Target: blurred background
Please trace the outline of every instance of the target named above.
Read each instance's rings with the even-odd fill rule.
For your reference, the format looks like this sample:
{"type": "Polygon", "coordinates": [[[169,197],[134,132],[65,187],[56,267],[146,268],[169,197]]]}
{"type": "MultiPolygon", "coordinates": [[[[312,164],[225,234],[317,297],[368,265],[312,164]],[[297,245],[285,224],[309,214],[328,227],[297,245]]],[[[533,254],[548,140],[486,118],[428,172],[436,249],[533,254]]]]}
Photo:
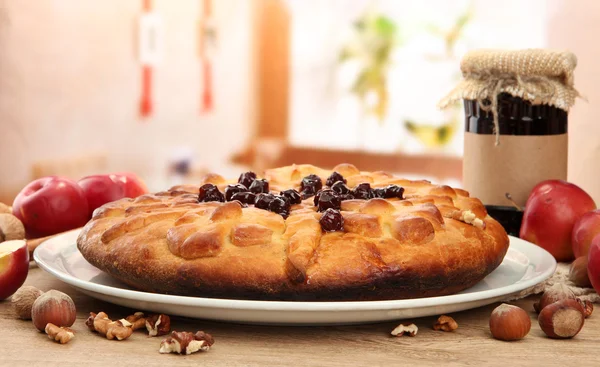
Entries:
{"type": "Polygon", "coordinates": [[[131,170],[141,176],[153,192],[181,182],[193,182],[209,170],[234,177],[247,168],[257,170],[295,163],[309,163],[329,167],[345,161],[365,170],[385,170],[410,178],[417,177],[454,185],[461,185],[463,114],[461,105],[440,112],[435,105],[460,79],[460,58],[469,50],[479,48],[510,48],[546,47],[571,50],[579,57],[575,84],[586,100],[579,100],[570,114],[569,177],[600,201],[600,186],[596,169],[600,154],[600,129],[594,108],[600,99],[599,46],[596,35],[600,33],[600,0],[419,0],[287,0],[85,0],[0,0],[0,201],[10,202],[19,190],[32,179],[52,174],[65,175],[76,179],[89,174],[131,170]]]}

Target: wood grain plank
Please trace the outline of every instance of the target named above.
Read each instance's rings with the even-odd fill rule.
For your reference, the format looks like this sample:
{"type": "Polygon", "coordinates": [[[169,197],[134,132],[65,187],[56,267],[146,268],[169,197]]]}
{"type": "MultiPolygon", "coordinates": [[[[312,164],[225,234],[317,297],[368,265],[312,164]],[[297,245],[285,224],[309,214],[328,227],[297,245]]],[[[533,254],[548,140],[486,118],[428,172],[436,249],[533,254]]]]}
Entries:
{"type": "MultiPolygon", "coordinates": [[[[563,366],[575,364],[579,366],[597,366],[599,359],[596,350],[600,336],[600,316],[594,315],[588,319],[581,333],[573,340],[550,340],[543,335],[531,310],[532,330],[523,341],[508,343],[492,339],[488,329],[488,318],[494,305],[452,314],[460,326],[455,332],[447,333],[431,330],[435,317],[427,317],[413,320],[419,327],[419,334],[413,338],[406,337],[394,338],[388,334],[399,322],[389,322],[357,326],[283,327],[234,324],[174,317],[173,329],[190,331],[203,330],[214,335],[217,344],[209,352],[185,356],[158,354],[161,338],[148,338],[141,330],[124,342],[109,341],[89,331],[84,324],[88,311],[104,311],[114,318],[130,315],[131,310],[94,299],[55,279],[40,269],[33,267],[26,283],[44,290],[57,289],[71,295],[78,309],[77,321],[73,327],[77,337],[67,345],[56,344],[34,328],[30,321],[16,320],[9,301],[0,302],[0,345],[0,366],[32,366],[54,364],[59,361],[61,366],[89,365],[94,366],[162,366],[174,363],[178,365],[227,366],[237,367],[246,366],[395,366],[405,365],[426,366],[563,366]]],[[[529,311],[536,296],[515,303],[529,311]]]]}

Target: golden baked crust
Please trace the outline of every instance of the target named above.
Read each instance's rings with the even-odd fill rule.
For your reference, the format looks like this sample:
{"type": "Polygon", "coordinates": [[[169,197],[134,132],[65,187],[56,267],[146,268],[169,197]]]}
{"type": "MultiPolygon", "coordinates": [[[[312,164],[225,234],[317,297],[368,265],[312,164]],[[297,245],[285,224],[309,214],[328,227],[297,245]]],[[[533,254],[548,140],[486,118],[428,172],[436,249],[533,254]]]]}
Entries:
{"type": "MultiPolygon", "coordinates": [[[[495,269],[501,263],[508,248],[508,237],[502,226],[488,215],[480,200],[470,197],[466,191],[423,181],[402,180],[383,172],[361,172],[353,165],[343,164],[332,169],[346,177],[349,188],[366,181],[376,188],[394,184],[404,187],[405,200],[393,199],[348,200],[341,203],[345,231],[323,232],[319,224],[320,213],[316,212],[312,197],[293,207],[287,220],[275,213],[252,207],[243,208],[236,202],[197,202],[198,185],[181,185],[164,192],[109,203],[96,210],[92,219],[84,228],[77,241],[78,248],[90,263],[127,284],[144,291],[194,296],[251,299],[312,300],[375,300],[426,297],[452,294],[474,285],[495,269]]],[[[324,180],[333,172],[310,165],[294,165],[266,171],[264,177],[269,181],[272,192],[299,187],[303,177],[315,173],[324,180]]],[[[231,182],[211,173],[201,183],[215,183],[221,191],[231,182]]]]}

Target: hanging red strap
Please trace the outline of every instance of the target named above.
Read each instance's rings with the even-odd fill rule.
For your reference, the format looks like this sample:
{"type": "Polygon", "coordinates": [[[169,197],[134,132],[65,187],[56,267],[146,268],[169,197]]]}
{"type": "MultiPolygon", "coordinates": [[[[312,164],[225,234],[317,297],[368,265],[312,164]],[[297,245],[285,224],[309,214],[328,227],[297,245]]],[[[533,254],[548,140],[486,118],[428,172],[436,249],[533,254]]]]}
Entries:
{"type": "MultiPolygon", "coordinates": [[[[149,65],[142,64],[141,93],[141,98],[139,107],[140,117],[147,117],[151,115],[153,111],[152,94],[152,67],[149,65]]],[[[142,7],[144,13],[150,13],[152,9],[152,0],[142,0],[142,7]]]]}
{"type": "Polygon", "coordinates": [[[152,70],[151,66],[143,65],[142,68],[142,87],[140,105],[140,114],[143,118],[151,115],[153,111],[152,98],[152,70]]]}
{"type": "Polygon", "coordinates": [[[203,79],[201,97],[201,113],[211,112],[213,105],[212,76],[212,68],[211,63],[206,53],[207,41],[208,21],[212,14],[212,5],[211,0],[202,0],[202,7],[203,11],[200,25],[199,44],[199,51],[201,63],[202,79],[203,79]]]}
{"type": "Polygon", "coordinates": [[[204,82],[202,96],[202,107],[201,112],[208,112],[212,110],[213,103],[212,88],[212,84],[211,65],[208,60],[203,60],[203,71],[204,75],[203,82],[204,82]]]}

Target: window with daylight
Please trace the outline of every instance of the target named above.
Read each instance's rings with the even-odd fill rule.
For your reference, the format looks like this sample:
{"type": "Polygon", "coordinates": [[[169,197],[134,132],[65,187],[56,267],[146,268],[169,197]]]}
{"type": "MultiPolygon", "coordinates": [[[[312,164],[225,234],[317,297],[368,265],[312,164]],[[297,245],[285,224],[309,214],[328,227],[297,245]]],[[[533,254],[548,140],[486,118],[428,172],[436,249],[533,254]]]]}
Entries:
{"type": "Polygon", "coordinates": [[[490,0],[432,0],[410,1],[386,0],[375,1],[357,0],[289,0],[291,27],[289,124],[288,137],[291,145],[391,153],[462,156],[463,121],[462,104],[441,112],[435,105],[460,79],[460,59],[468,50],[480,48],[533,48],[546,46],[546,0],[506,0],[499,6],[489,7],[490,0]]]}

